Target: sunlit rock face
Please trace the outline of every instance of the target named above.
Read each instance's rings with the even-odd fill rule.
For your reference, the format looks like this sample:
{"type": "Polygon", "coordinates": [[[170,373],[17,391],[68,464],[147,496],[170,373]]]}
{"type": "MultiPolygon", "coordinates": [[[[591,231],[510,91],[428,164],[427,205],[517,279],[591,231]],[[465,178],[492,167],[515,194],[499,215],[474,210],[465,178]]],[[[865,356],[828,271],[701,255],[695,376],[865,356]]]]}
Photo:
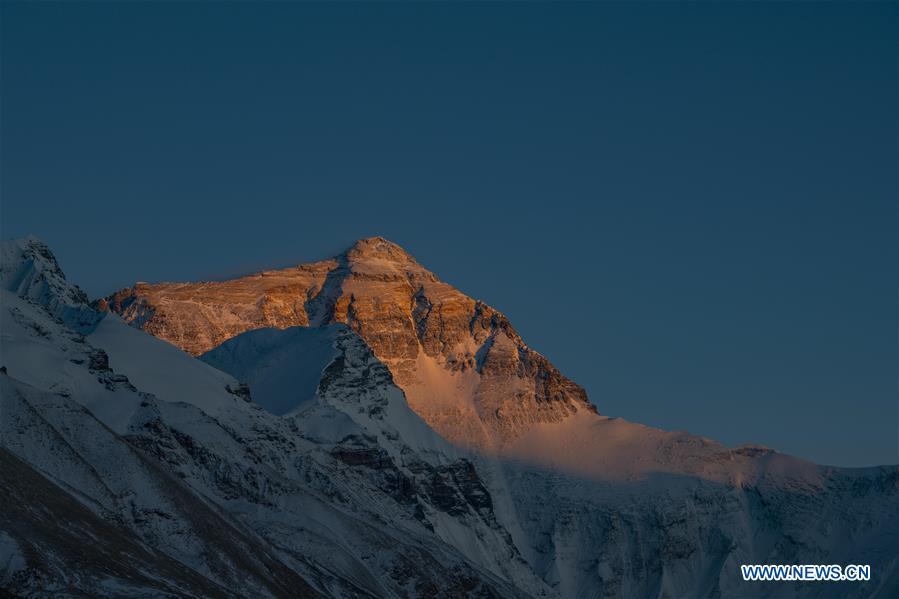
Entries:
{"type": "Polygon", "coordinates": [[[219,282],[146,284],[138,283],[133,287],[122,290],[97,302],[97,308],[116,311],[126,320],[152,334],[168,341],[194,355],[198,355],[247,330],[270,327],[282,328],[309,325],[305,305],[309,299],[308,294],[321,287],[330,271],[337,266],[336,261],[326,261],[278,271],[269,271],[230,281],[219,282]]]}
{"type": "Polygon", "coordinates": [[[314,326],[344,322],[365,340],[405,392],[411,407],[445,438],[457,444],[487,450],[513,441],[535,424],[558,422],[579,411],[595,411],[582,388],[562,375],[546,358],[529,348],[501,313],[445,284],[399,246],[378,236],[357,241],[349,250],[334,259],[218,282],[138,284],[97,302],[100,308],[115,311],[130,323],[197,356],[248,330],[267,327],[314,326]]]}

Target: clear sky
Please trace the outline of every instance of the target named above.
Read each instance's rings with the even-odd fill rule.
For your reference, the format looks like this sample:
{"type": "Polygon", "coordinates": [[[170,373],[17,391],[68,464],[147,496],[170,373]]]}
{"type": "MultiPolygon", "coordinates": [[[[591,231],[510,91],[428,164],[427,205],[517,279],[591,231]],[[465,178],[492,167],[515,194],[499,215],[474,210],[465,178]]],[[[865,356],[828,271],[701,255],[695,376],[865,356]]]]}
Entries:
{"type": "Polygon", "coordinates": [[[586,388],[602,413],[669,429],[688,430],[732,444],[755,442],[820,462],[852,466],[899,462],[897,398],[897,180],[897,5],[893,3],[390,3],[3,3],[0,8],[0,230],[5,238],[35,233],[52,245],[70,278],[95,297],[136,281],[213,279],[332,255],[362,236],[383,235],[404,246],[443,279],[506,313],[525,339],[586,388]]]}

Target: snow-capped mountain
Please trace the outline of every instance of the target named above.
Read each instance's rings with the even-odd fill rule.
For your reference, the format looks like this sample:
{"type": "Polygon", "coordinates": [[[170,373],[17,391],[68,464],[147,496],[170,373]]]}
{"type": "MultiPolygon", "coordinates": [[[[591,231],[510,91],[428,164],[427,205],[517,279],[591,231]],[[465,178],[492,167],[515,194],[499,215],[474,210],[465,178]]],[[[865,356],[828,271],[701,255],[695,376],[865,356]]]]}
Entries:
{"type": "Polygon", "coordinates": [[[523,343],[502,315],[440,282],[398,247],[379,238],[362,241],[336,260],[221,283],[140,285],[90,307],[66,280],[47,246],[32,238],[3,244],[0,272],[0,498],[0,588],[16,595],[188,596],[817,597],[899,596],[899,467],[844,469],[819,466],[756,447],[733,449],[684,433],[668,433],[596,414],[581,390],[523,343]],[[869,583],[746,583],[739,577],[741,563],[869,563],[874,576],[869,583]],[[53,273],[53,284],[22,283],[41,279],[28,273],[53,273]],[[201,360],[148,333],[176,342],[201,360]]]}
{"type": "Polygon", "coordinates": [[[348,251],[333,259],[222,282],[137,285],[102,300],[99,307],[117,312],[127,321],[198,356],[242,332],[264,327],[317,326],[342,322],[361,336],[389,369],[414,410],[441,436],[460,446],[490,450],[520,436],[535,424],[558,422],[579,411],[595,412],[582,389],[564,376],[545,358],[529,348],[501,313],[442,282],[400,247],[378,236],[358,241],[348,251]]]}
{"type": "Polygon", "coordinates": [[[2,280],[2,392],[0,406],[4,506],[14,506],[0,515],[0,587],[21,595],[90,594],[112,596],[379,596],[450,595],[517,596],[546,593],[493,516],[470,460],[428,448],[428,439],[417,439],[410,448],[399,436],[399,431],[427,434],[434,449],[446,445],[409,410],[387,371],[351,331],[333,330],[333,358],[322,375],[321,390],[300,417],[277,417],[252,402],[247,389],[231,377],[107,314],[87,336],[71,330],[42,303],[13,294],[2,280]],[[448,538],[485,559],[475,562],[441,537],[448,538]]]}
{"type": "Polygon", "coordinates": [[[0,281],[5,289],[20,296],[39,303],[53,315],[64,320],[70,328],[77,330],[90,328],[96,323],[97,313],[89,308],[87,295],[76,285],[69,283],[48,246],[33,235],[22,239],[5,241],[0,249],[0,281]]]}

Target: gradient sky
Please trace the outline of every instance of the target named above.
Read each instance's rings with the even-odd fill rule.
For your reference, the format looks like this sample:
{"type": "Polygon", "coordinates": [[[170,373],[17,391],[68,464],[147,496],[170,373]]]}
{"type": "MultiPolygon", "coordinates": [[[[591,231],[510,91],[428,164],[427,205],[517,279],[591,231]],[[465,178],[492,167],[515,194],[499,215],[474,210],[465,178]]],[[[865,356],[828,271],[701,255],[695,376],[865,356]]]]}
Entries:
{"type": "Polygon", "coordinates": [[[213,279],[330,256],[364,235],[384,235],[405,247],[445,280],[505,312],[527,341],[586,389],[602,413],[669,429],[689,430],[734,445],[752,441],[816,461],[842,465],[897,463],[897,272],[897,162],[897,9],[895,3],[326,4],[156,3],[3,3],[0,7],[0,230],[4,239],[35,232],[53,247],[70,278],[95,297],[136,281],[213,279]]]}

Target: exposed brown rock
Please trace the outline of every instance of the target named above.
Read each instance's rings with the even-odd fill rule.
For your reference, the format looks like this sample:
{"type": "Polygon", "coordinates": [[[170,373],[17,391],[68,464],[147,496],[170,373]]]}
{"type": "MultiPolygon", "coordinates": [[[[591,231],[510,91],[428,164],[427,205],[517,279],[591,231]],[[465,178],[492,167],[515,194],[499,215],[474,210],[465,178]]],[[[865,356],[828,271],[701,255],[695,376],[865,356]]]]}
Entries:
{"type": "Polygon", "coordinates": [[[502,313],[444,283],[400,247],[378,236],[357,241],[348,251],[334,259],[219,282],[138,284],[102,300],[107,308],[150,333],[198,355],[247,330],[264,327],[317,326],[335,322],[346,323],[369,344],[377,357],[387,365],[397,383],[403,388],[413,409],[444,437],[457,444],[488,449],[517,437],[534,423],[559,421],[580,409],[595,411],[582,388],[563,376],[548,360],[527,346],[502,313]]]}

